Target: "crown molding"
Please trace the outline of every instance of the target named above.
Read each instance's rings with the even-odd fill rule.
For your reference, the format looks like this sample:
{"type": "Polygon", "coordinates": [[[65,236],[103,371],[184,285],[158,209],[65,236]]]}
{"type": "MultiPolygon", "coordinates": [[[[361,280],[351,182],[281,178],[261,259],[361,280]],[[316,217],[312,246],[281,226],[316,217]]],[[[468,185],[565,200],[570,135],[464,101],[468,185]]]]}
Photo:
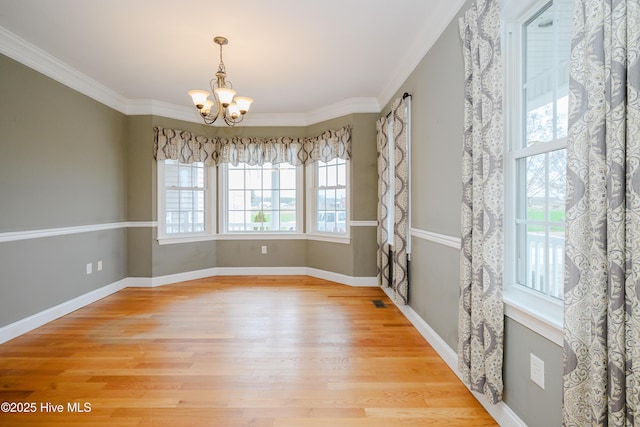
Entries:
{"type": "MultiPolygon", "coordinates": [[[[426,17],[423,25],[403,61],[399,62],[396,68],[393,76],[377,97],[380,107],[380,111],[390,102],[392,98],[400,89],[436,42],[467,0],[451,0],[442,4],[442,10],[434,11],[430,11],[430,17],[426,17]],[[436,20],[432,17],[438,17],[436,20]]],[[[411,90],[409,87],[405,90],[411,90]]]]}
{"type": "Polygon", "coordinates": [[[126,114],[126,99],[109,88],[83,74],[44,51],[0,26],[0,53],[5,55],[40,73],[81,93],[109,107],[126,114]]]}
{"type": "Polygon", "coordinates": [[[373,98],[350,98],[312,111],[306,114],[306,124],[309,125],[354,113],[380,113],[380,105],[377,99],[373,98]]]}
{"type": "MultiPolygon", "coordinates": [[[[30,68],[95,100],[126,115],[155,115],[189,122],[202,123],[201,118],[193,108],[186,107],[151,99],[128,99],[102,84],[75,69],[6,29],[0,25],[0,52],[30,68]]],[[[245,118],[242,126],[306,126],[350,114],[359,113],[380,113],[380,103],[374,98],[352,98],[305,113],[253,113],[245,118]]]]}

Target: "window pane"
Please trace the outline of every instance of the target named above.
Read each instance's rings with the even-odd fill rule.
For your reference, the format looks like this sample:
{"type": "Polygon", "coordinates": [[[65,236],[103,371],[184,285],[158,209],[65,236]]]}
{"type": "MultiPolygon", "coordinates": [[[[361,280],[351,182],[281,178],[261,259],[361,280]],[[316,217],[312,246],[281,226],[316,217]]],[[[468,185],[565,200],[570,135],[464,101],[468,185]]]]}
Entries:
{"type": "Polygon", "coordinates": [[[346,165],[343,161],[338,167],[338,180],[337,185],[339,186],[346,187],[346,165]]]}
{"type": "Polygon", "coordinates": [[[227,222],[228,220],[228,231],[245,231],[245,215],[244,211],[228,211],[227,222]]]}
{"type": "Polygon", "coordinates": [[[178,163],[170,160],[166,160],[164,169],[165,173],[165,187],[178,187],[178,163]]]}
{"type": "Polygon", "coordinates": [[[546,213],[545,209],[546,205],[546,165],[547,153],[529,157],[521,160],[520,163],[525,162],[526,166],[526,181],[527,219],[543,221],[545,220],[546,213]]]}
{"type": "Polygon", "coordinates": [[[182,163],[179,167],[179,186],[182,187],[191,187],[192,185],[192,169],[190,165],[182,165],[182,163]]]}
{"type": "Polygon", "coordinates": [[[318,187],[326,187],[327,185],[327,167],[325,163],[320,161],[318,161],[318,187]]]}
{"type": "Polygon", "coordinates": [[[262,174],[261,170],[251,169],[247,169],[245,172],[245,183],[246,189],[254,189],[259,190],[263,188],[262,183],[262,174]]]}
{"type": "Polygon", "coordinates": [[[280,189],[296,189],[296,169],[285,169],[280,171],[280,189]]]}
{"type": "Polygon", "coordinates": [[[241,210],[245,209],[245,191],[239,190],[241,191],[235,190],[230,190],[228,193],[228,209],[233,210],[241,210]]]}
{"type": "Polygon", "coordinates": [[[244,188],[244,174],[245,176],[244,170],[230,169],[228,172],[228,188],[235,190],[244,188]]]}
{"type": "Polygon", "coordinates": [[[281,211],[279,219],[280,223],[279,225],[279,229],[285,231],[292,231],[296,230],[296,215],[295,211],[281,211]]]}
{"type": "Polygon", "coordinates": [[[165,200],[166,211],[178,211],[179,209],[179,190],[167,190],[165,196],[166,202],[165,200]]]}
{"type": "Polygon", "coordinates": [[[328,166],[327,169],[327,185],[331,187],[335,187],[337,184],[337,166],[328,166]]]}
{"type": "Polygon", "coordinates": [[[516,231],[516,248],[517,252],[516,281],[523,286],[554,298],[562,299],[563,292],[564,250],[564,229],[566,190],[566,150],[562,149],[518,160],[516,167],[517,176],[526,178],[521,185],[517,204],[516,231]]]}
{"type": "Polygon", "coordinates": [[[280,193],[280,206],[281,210],[296,210],[296,194],[295,190],[281,190],[280,193]]]}
{"type": "Polygon", "coordinates": [[[341,210],[345,210],[346,208],[346,190],[344,189],[339,189],[334,193],[336,194],[335,207],[336,209],[341,210]]]}
{"type": "Polygon", "coordinates": [[[318,212],[324,211],[326,208],[326,190],[319,190],[317,193],[316,207],[318,212]]]}
{"type": "Polygon", "coordinates": [[[204,232],[205,230],[205,219],[204,221],[205,216],[204,211],[196,211],[195,213],[194,211],[194,216],[193,231],[196,232],[204,232]]]}
{"type": "Polygon", "coordinates": [[[193,191],[187,190],[181,190],[180,193],[180,210],[183,211],[190,211],[193,207],[193,191]]]}
{"type": "MultiPolygon", "coordinates": [[[[254,166],[242,165],[243,183],[239,178],[235,180],[235,188],[226,188],[228,204],[227,209],[228,213],[227,232],[242,231],[251,232],[289,230],[295,231],[296,205],[296,168],[286,164],[280,165],[266,164],[262,166],[254,166]],[[286,224],[286,228],[281,224],[284,211],[288,213],[289,217],[293,217],[293,222],[286,224]],[[283,184],[285,189],[281,190],[283,184]]],[[[235,169],[228,169],[226,173],[230,175],[240,173],[240,166],[235,169]]]]}
{"type": "Polygon", "coordinates": [[[180,232],[191,232],[190,216],[190,212],[180,212],[179,216],[180,226],[179,228],[180,232]]]}
{"type": "Polygon", "coordinates": [[[164,232],[167,234],[205,232],[206,203],[205,190],[206,173],[204,164],[200,162],[189,164],[184,164],[171,160],[166,160],[164,167],[164,180],[165,184],[164,193],[165,203],[164,207],[165,217],[164,232]]]}
{"type": "Polygon", "coordinates": [[[251,211],[250,214],[252,230],[261,231],[269,230],[272,214],[268,211],[251,211]]]}
{"type": "Polygon", "coordinates": [[[204,191],[200,190],[201,191],[195,191],[194,206],[193,205],[194,210],[200,211],[204,211],[205,209],[205,196],[204,191]]]}

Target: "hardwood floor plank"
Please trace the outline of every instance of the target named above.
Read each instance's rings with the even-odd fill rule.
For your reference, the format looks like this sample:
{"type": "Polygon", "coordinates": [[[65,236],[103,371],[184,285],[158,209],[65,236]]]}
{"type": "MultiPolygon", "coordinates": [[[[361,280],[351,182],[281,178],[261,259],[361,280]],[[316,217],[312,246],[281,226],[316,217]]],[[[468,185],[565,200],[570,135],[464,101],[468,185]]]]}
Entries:
{"type": "Polygon", "coordinates": [[[455,375],[380,289],[350,287],[306,276],[231,276],[200,279],[151,289],[128,288],[52,322],[0,346],[0,401],[23,405],[34,403],[38,409],[33,413],[0,413],[1,426],[146,426],[365,427],[424,426],[493,426],[497,425],[455,375]],[[387,308],[376,308],[372,300],[383,300],[387,308]],[[87,402],[91,411],[77,411],[87,402]],[[62,409],[51,414],[49,406],[62,409]]]}

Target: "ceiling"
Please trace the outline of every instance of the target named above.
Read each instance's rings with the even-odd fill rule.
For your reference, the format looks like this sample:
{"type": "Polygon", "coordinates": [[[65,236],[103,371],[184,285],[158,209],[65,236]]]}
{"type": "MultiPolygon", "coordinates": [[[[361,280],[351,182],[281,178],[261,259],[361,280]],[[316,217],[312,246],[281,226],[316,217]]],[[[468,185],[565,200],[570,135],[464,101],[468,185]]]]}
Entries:
{"type": "Polygon", "coordinates": [[[57,80],[69,79],[83,82],[69,85],[79,90],[92,85],[101,88],[93,98],[109,97],[126,106],[117,109],[149,114],[160,106],[177,118],[200,120],[186,92],[191,89],[206,89],[219,64],[218,47],[212,40],[214,36],[226,36],[230,43],[222,51],[229,79],[239,94],[255,98],[250,115],[271,120],[288,117],[292,122],[307,123],[348,112],[378,112],[396,92],[462,5],[465,0],[245,0],[234,2],[210,0],[115,0],[103,1],[70,0],[0,0],[0,52],[56,78],[58,74],[73,74],[57,80]],[[52,67],[60,70],[46,72],[52,67]]]}

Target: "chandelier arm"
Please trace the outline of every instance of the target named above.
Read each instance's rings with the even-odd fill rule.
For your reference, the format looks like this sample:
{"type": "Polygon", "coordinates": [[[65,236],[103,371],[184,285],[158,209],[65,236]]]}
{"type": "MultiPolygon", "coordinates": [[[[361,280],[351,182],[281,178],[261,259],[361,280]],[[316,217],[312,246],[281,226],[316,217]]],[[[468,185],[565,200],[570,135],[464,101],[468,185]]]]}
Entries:
{"type": "Polygon", "coordinates": [[[238,118],[234,119],[226,114],[226,108],[225,110],[224,108],[222,117],[227,125],[232,127],[242,122],[244,118],[245,115],[240,115],[238,118]]]}
{"type": "Polygon", "coordinates": [[[228,126],[234,126],[243,121],[245,113],[249,110],[249,106],[254,100],[243,96],[238,104],[234,104],[236,92],[233,88],[231,81],[226,80],[226,68],[223,61],[222,46],[228,44],[228,39],[220,36],[214,37],[214,42],[220,46],[219,53],[220,63],[214,78],[210,82],[211,95],[213,99],[209,101],[205,91],[190,91],[189,93],[192,97],[196,107],[200,110],[200,114],[205,124],[210,125],[214,123],[220,116],[228,126]],[[199,107],[204,104],[209,108],[209,113],[203,113],[204,108],[199,107]],[[233,105],[233,113],[228,112],[231,111],[224,105],[233,105]],[[221,94],[216,93],[217,88],[221,94]],[[224,99],[225,104],[220,100],[224,99]],[[212,111],[215,107],[215,112],[212,111]]]}

